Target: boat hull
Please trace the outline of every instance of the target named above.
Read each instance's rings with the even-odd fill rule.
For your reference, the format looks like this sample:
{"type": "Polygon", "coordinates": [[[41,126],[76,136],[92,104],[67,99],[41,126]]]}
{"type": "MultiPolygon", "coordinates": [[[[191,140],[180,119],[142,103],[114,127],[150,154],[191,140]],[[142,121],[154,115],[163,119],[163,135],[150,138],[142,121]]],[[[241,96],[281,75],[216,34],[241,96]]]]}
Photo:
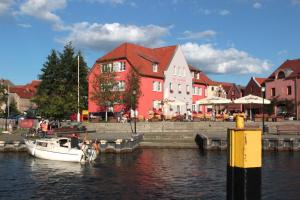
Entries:
{"type": "MultiPolygon", "coordinates": [[[[35,157],[42,159],[54,160],[58,161],[77,162],[84,162],[86,161],[85,154],[82,150],[75,148],[55,147],[42,147],[37,145],[36,141],[29,140],[25,140],[25,143],[29,154],[35,157]]],[[[91,160],[92,160],[96,159],[95,158],[94,156],[91,160]]]]}

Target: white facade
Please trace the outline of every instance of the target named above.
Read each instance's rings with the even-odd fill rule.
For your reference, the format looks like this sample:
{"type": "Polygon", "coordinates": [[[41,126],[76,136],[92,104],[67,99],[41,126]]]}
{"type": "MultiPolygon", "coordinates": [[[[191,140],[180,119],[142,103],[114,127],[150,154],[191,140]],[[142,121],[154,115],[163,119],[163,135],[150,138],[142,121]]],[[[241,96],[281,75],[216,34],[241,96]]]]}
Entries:
{"type": "Polygon", "coordinates": [[[167,69],[164,73],[165,77],[164,86],[164,98],[165,102],[164,107],[164,114],[168,116],[178,114],[182,115],[186,113],[187,115],[187,109],[192,109],[192,76],[189,69],[187,62],[180,47],[181,46],[177,46],[175,53],[167,69]]]}

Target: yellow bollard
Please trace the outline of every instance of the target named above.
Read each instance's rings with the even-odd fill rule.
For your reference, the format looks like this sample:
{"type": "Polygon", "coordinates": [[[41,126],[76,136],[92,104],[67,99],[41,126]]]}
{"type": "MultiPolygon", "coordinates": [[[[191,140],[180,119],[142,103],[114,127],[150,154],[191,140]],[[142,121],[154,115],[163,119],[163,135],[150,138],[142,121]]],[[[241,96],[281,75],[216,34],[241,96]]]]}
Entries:
{"type": "Polygon", "coordinates": [[[261,129],[248,128],[244,128],[244,118],[241,116],[237,116],[236,121],[236,129],[228,129],[227,142],[228,151],[227,166],[227,200],[236,200],[253,199],[257,200],[261,199],[261,187],[262,145],[262,136],[261,129]]]}
{"type": "Polygon", "coordinates": [[[240,115],[237,115],[236,118],[236,128],[241,129],[245,128],[244,127],[244,117],[240,115]]]}

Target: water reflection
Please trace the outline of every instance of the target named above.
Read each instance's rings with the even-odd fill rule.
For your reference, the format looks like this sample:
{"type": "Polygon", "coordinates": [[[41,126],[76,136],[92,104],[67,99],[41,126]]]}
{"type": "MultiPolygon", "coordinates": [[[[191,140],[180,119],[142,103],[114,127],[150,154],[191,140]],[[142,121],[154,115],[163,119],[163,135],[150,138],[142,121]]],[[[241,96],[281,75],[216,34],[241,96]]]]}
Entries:
{"type": "MultiPolygon", "coordinates": [[[[202,154],[197,150],[153,149],[145,149],[128,154],[101,154],[97,159],[95,163],[83,165],[76,163],[61,162],[36,159],[25,154],[0,154],[0,199],[121,199],[226,199],[226,152],[209,152],[202,154]]],[[[265,153],[263,157],[262,183],[262,199],[298,199],[300,192],[297,187],[300,183],[300,176],[299,169],[300,157],[299,153],[265,153]]]]}

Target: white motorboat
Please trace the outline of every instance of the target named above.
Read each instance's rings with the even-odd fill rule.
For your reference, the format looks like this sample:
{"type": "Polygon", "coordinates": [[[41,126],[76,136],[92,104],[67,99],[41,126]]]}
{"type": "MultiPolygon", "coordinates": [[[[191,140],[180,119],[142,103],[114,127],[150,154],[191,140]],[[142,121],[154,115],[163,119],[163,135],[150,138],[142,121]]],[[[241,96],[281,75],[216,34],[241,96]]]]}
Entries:
{"type": "Polygon", "coordinates": [[[83,162],[92,161],[97,158],[97,153],[96,149],[84,143],[79,147],[78,139],[72,138],[60,137],[62,138],[44,138],[33,140],[25,139],[25,143],[29,154],[35,157],[43,159],[63,161],[76,162],[83,162]]]}

